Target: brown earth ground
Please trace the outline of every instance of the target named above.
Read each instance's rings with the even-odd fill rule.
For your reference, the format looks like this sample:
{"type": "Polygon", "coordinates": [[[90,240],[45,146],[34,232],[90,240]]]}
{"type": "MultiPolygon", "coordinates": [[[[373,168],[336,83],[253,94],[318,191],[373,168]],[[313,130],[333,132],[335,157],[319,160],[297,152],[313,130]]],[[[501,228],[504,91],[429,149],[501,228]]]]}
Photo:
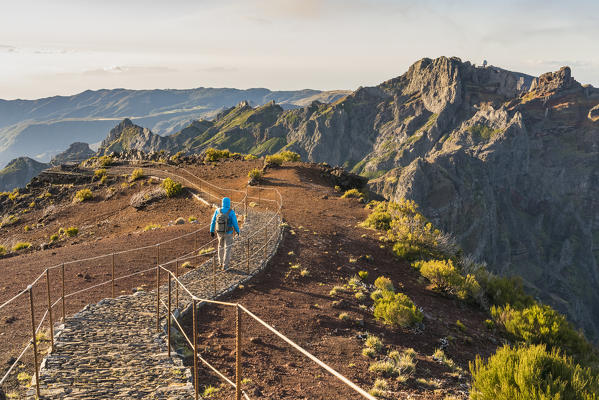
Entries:
{"type": "MultiPolygon", "coordinates": [[[[321,177],[317,168],[299,164],[268,172],[266,184],[281,190],[284,202],[283,219],[289,224],[278,252],[265,271],[243,288],[237,289],[225,300],[241,304],[314,355],[366,390],[370,389],[376,379],[384,377],[368,371],[371,360],[362,355],[365,334],[369,333],[383,338],[386,351],[412,348],[417,352],[415,372],[403,383],[394,378],[387,378],[387,398],[442,399],[449,395],[465,398],[469,380],[468,363],[478,354],[489,356],[501,340],[485,327],[484,322],[489,316],[478,307],[432,291],[410,264],[393,256],[390,248],[380,242],[378,232],[357,226],[369,213],[357,199],[344,199],[321,177]],[[425,317],[422,329],[407,329],[393,328],[374,319],[371,310],[363,308],[350,290],[335,296],[328,294],[334,286],[343,285],[360,270],[369,271],[368,284],[383,275],[391,278],[397,290],[406,294],[423,310],[425,317]],[[432,356],[437,348],[444,348],[446,356],[455,362],[456,368],[434,360],[432,356]],[[340,313],[347,313],[350,319],[340,320],[340,313]],[[459,319],[465,327],[460,329],[456,324],[459,319]],[[308,271],[309,276],[300,276],[303,269],[308,271]]],[[[360,396],[250,318],[244,315],[242,335],[244,387],[252,398],[287,399],[356,399],[360,396]]],[[[233,380],[235,371],[235,314],[230,308],[207,306],[201,309],[198,328],[203,357],[233,380]]],[[[233,398],[231,389],[203,367],[200,379],[200,391],[210,386],[220,387],[216,398],[233,398]]],[[[372,307],[372,301],[368,300],[361,303],[372,307]]],[[[185,321],[190,332],[191,321],[185,321]]]]}
{"type": "MultiPolygon", "coordinates": [[[[242,304],[300,345],[363,388],[368,389],[379,376],[367,370],[371,360],[361,355],[364,341],[357,336],[367,332],[382,337],[387,350],[413,348],[418,353],[415,373],[404,383],[387,378],[390,398],[405,397],[443,399],[446,394],[462,395],[468,384],[468,362],[478,354],[486,356],[492,353],[500,339],[483,325],[487,315],[478,308],[432,291],[409,264],[395,258],[388,247],[382,246],[377,232],[357,227],[369,212],[355,199],[343,199],[320,174],[318,166],[295,163],[266,173],[266,185],[278,189],[283,197],[283,216],[288,225],[279,250],[266,270],[245,287],[232,293],[227,299],[242,304]],[[352,293],[346,292],[334,297],[328,295],[333,286],[344,284],[361,269],[369,272],[369,284],[381,274],[390,277],[398,290],[406,293],[425,313],[423,330],[395,329],[374,320],[371,311],[362,309],[352,293]],[[432,354],[446,339],[448,344],[444,351],[461,369],[451,368],[432,359],[432,354]],[[351,317],[343,322],[337,317],[344,311],[351,317]],[[463,332],[455,325],[458,319],[467,327],[463,332]],[[306,268],[310,276],[300,277],[299,270],[306,268]],[[333,307],[333,301],[344,299],[340,306],[333,307]]],[[[122,185],[127,179],[120,177],[108,184],[63,185],[54,197],[38,199],[36,206],[28,207],[31,199],[41,197],[47,188],[32,189],[32,194],[21,201],[28,204],[20,210],[2,210],[3,214],[20,212],[18,224],[0,229],[0,243],[9,247],[20,241],[29,241],[37,248],[61,227],[78,226],[79,236],[62,239],[46,250],[28,250],[0,259],[0,304],[15,295],[47,268],[64,262],[155,244],[204,227],[213,211],[192,198],[190,193],[155,203],[140,212],[129,206],[130,197],[151,184],[122,185]],[[72,204],[74,192],[86,186],[96,194],[94,201],[72,204]],[[177,218],[197,217],[200,224],[168,225],[177,218]],[[58,211],[50,218],[41,219],[51,200],[58,211]],[[115,187],[116,195],[104,200],[108,186],[115,187]],[[143,231],[148,224],[161,224],[161,229],[143,231]],[[26,224],[33,228],[25,233],[26,224]]],[[[244,318],[244,385],[252,398],[293,399],[360,398],[325,371],[248,318],[244,318]]],[[[202,310],[199,326],[203,355],[230,377],[234,377],[234,318],[231,310],[205,306],[202,310]]],[[[28,296],[21,296],[14,304],[0,311],[0,374],[7,370],[9,361],[18,355],[29,339],[31,329],[28,296]]],[[[261,160],[249,161],[226,161],[210,165],[186,165],[185,169],[215,184],[245,190],[248,171],[261,165],[261,160]]],[[[67,265],[65,269],[66,293],[73,293],[110,280],[111,256],[97,260],[67,265]]],[[[151,268],[155,263],[156,251],[152,248],[116,256],[116,277],[123,276],[151,268]]],[[[68,316],[86,305],[110,296],[112,286],[108,284],[69,297],[65,303],[68,316]]],[[[195,244],[209,241],[207,229],[203,229],[194,240],[192,235],[161,247],[161,261],[191,250],[195,244]]],[[[116,294],[130,293],[137,287],[154,287],[156,274],[150,271],[116,282],[116,294]]],[[[33,291],[37,322],[42,317],[46,303],[45,279],[41,279],[33,291]]],[[[60,268],[51,274],[52,301],[60,297],[60,268]]],[[[214,375],[202,369],[200,388],[222,384],[214,375]]],[[[27,354],[17,371],[31,372],[31,354],[27,354]]],[[[232,391],[222,386],[216,398],[229,398],[232,391]]],[[[15,375],[4,389],[8,391],[19,388],[15,375]]],[[[60,318],[61,310],[59,303],[53,310],[56,319],[60,318]]],[[[186,176],[178,167],[168,167],[172,172],[186,176]]]]}

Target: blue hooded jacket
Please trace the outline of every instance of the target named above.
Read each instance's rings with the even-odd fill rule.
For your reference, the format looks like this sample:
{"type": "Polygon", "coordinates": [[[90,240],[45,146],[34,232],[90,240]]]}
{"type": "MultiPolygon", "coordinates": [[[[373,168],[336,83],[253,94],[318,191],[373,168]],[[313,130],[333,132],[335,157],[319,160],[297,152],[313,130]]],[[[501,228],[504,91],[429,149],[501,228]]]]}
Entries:
{"type": "MultiPolygon", "coordinates": [[[[227,213],[231,207],[231,200],[227,197],[222,198],[222,207],[214,212],[211,223],[210,228],[210,232],[214,232],[216,222],[216,218],[219,212],[223,213],[227,213]]],[[[228,233],[233,233],[233,228],[238,234],[240,233],[237,220],[236,215],[232,208],[229,214],[229,225],[231,228],[228,233]]]]}

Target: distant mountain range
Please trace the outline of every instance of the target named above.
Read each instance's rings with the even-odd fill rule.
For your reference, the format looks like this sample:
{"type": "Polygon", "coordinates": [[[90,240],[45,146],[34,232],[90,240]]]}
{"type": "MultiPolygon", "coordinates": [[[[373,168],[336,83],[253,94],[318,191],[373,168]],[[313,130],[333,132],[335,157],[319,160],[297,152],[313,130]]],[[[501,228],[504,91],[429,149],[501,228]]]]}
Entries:
{"type": "Polygon", "coordinates": [[[58,96],[35,100],[0,100],[0,166],[17,157],[28,156],[40,162],[49,162],[52,156],[65,149],[72,143],[76,141],[98,144],[105,136],[107,131],[124,118],[129,118],[137,123],[150,128],[155,134],[168,134],[178,131],[192,120],[212,117],[221,110],[246,100],[253,105],[262,105],[273,100],[286,108],[297,108],[318,100],[326,102],[333,101],[350,92],[344,91],[334,91],[324,92],[316,90],[282,91],[272,91],[260,88],[243,90],[223,88],[198,88],[186,90],[131,90],[123,89],[88,91],[72,96],[58,96]]]}

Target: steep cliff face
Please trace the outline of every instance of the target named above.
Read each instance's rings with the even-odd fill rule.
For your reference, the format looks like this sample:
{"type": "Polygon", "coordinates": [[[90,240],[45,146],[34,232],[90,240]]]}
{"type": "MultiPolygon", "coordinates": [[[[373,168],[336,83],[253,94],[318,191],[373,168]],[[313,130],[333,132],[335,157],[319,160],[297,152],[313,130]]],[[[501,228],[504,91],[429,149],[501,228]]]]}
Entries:
{"type": "Polygon", "coordinates": [[[16,188],[25,186],[31,179],[39,174],[43,170],[50,167],[50,164],[40,163],[28,157],[19,157],[8,163],[4,169],[0,170],[0,191],[9,191],[16,188]]]}
{"type": "Polygon", "coordinates": [[[569,67],[536,78],[494,67],[478,67],[455,58],[442,57],[434,60],[424,59],[413,64],[405,74],[374,87],[362,88],[330,104],[315,102],[300,109],[284,110],[272,102],[256,109],[244,103],[221,112],[214,121],[195,121],[178,133],[164,138],[137,130],[140,139],[130,140],[138,149],[198,152],[210,146],[261,155],[287,149],[299,152],[304,160],[341,165],[370,178],[370,188],[390,199],[410,198],[418,202],[424,214],[445,230],[457,236],[465,250],[488,262],[490,270],[523,276],[529,289],[537,296],[564,312],[596,340],[599,336],[599,218],[599,90],[580,84],[573,79],[569,67]]]}
{"type": "Polygon", "coordinates": [[[170,138],[157,135],[153,133],[148,129],[134,124],[129,119],[125,119],[111,130],[106,138],[102,142],[98,152],[100,154],[109,154],[113,152],[119,152],[131,150],[138,150],[146,152],[151,152],[161,150],[172,150],[173,146],[171,142],[170,138]]]}

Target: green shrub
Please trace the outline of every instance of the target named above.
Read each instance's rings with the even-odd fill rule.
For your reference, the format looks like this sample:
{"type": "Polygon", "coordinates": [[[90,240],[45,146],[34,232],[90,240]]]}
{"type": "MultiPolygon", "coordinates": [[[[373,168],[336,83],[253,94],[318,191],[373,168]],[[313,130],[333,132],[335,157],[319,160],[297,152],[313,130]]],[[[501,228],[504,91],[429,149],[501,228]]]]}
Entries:
{"type": "Polygon", "coordinates": [[[507,332],[514,338],[529,344],[543,344],[552,349],[561,349],[569,355],[580,361],[596,361],[597,353],[580,332],[575,330],[571,323],[566,320],[565,316],[559,313],[547,305],[535,304],[521,310],[517,310],[508,305],[504,307],[491,307],[491,313],[495,321],[504,327],[507,332]]]}
{"type": "Polygon", "coordinates": [[[0,256],[2,256],[6,254],[6,248],[4,246],[0,245],[0,256]]]}
{"type": "Polygon", "coordinates": [[[218,387],[211,386],[207,386],[202,393],[202,397],[205,398],[215,398],[220,390],[218,387]]]}
{"type": "Polygon", "coordinates": [[[260,181],[263,177],[263,172],[259,169],[255,168],[250,171],[249,170],[248,177],[251,179],[256,179],[254,180],[260,181]]]}
{"type": "Polygon", "coordinates": [[[24,229],[25,232],[27,232],[32,228],[28,225],[25,225],[23,229],[24,229]]]}
{"type": "MultiPolygon", "coordinates": [[[[366,219],[366,220],[360,224],[365,227],[384,231],[388,231],[391,227],[391,223],[392,219],[391,215],[388,210],[388,203],[384,202],[376,202],[372,211],[366,219]]],[[[373,202],[369,203],[369,207],[373,206],[373,202]]]]}
{"type": "Polygon", "coordinates": [[[360,302],[362,302],[366,300],[367,296],[364,292],[360,291],[356,293],[355,294],[355,298],[360,302]]]}
{"type": "Polygon", "coordinates": [[[459,320],[457,320],[455,324],[456,324],[456,326],[460,331],[465,332],[467,329],[465,325],[459,320]]]}
{"type": "Polygon", "coordinates": [[[268,165],[272,165],[281,166],[285,160],[285,158],[279,154],[274,154],[276,155],[269,155],[265,157],[265,164],[268,165]]]}
{"type": "Polygon", "coordinates": [[[3,216],[1,223],[0,222],[0,227],[4,227],[13,225],[17,223],[20,219],[18,216],[10,214],[12,215],[3,216]]]}
{"type": "Polygon", "coordinates": [[[349,320],[350,318],[349,314],[345,312],[341,313],[340,313],[338,317],[340,320],[345,321],[349,320]]]}
{"type": "Polygon", "coordinates": [[[376,352],[374,349],[367,347],[366,347],[362,349],[362,355],[369,358],[373,358],[376,356],[376,352]]]}
{"type": "Polygon", "coordinates": [[[194,268],[192,264],[190,263],[192,262],[187,261],[185,262],[180,266],[183,268],[192,269],[194,268]]]}
{"type": "Polygon", "coordinates": [[[229,150],[220,150],[213,148],[208,148],[204,153],[204,161],[207,162],[215,162],[220,160],[221,159],[230,157],[230,153],[229,150]]]}
{"type": "Polygon", "coordinates": [[[379,353],[381,352],[383,348],[383,344],[382,340],[378,337],[373,335],[368,335],[365,342],[365,346],[374,350],[375,350],[375,352],[379,353]]]}
{"type": "Polygon", "coordinates": [[[504,306],[508,304],[517,309],[525,308],[534,304],[534,299],[529,295],[524,292],[522,280],[520,277],[500,277],[489,275],[482,280],[482,282],[487,295],[492,304],[499,306],[504,306]]]}
{"type": "Polygon", "coordinates": [[[182,190],[182,186],[181,183],[175,181],[170,178],[166,178],[162,183],[162,187],[166,192],[167,197],[174,197],[180,194],[182,190]]]}
{"type": "Polygon", "coordinates": [[[421,311],[417,309],[414,304],[408,296],[402,293],[396,293],[386,290],[381,290],[381,296],[375,300],[374,309],[374,314],[375,318],[384,321],[384,323],[395,326],[406,327],[422,321],[423,315],[421,311]]]}
{"type": "Polygon", "coordinates": [[[362,270],[358,272],[358,276],[363,280],[365,280],[367,279],[369,274],[368,271],[366,271],[362,270]]]}
{"type": "Polygon", "coordinates": [[[377,361],[373,363],[369,366],[369,371],[375,373],[383,375],[384,377],[388,377],[397,376],[398,372],[393,362],[389,360],[383,360],[381,361],[377,361]]]}
{"type": "Polygon", "coordinates": [[[14,252],[19,251],[23,249],[27,249],[31,247],[32,245],[31,243],[27,242],[18,242],[18,243],[14,245],[12,249],[14,252]]]}
{"type": "Polygon", "coordinates": [[[258,158],[254,155],[252,154],[248,154],[244,156],[244,160],[248,161],[253,160],[258,158]]]}
{"type": "Polygon", "coordinates": [[[391,280],[388,278],[383,276],[379,276],[376,280],[375,279],[374,286],[384,291],[389,291],[393,292],[394,291],[394,287],[391,280]]]}
{"type": "Polygon", "coordinates": [[[358,198],[364,200],[366,199],[366,194],[365,194],[361,192],[357,189],[352,189],[345,191],[345,193],[340,197],[343,198],[358,198]]]}
{"type": "Polygon", "coordinates": [[[96,169],[94,172],[94,178],[101,178],[107,174],[107,170],[103,168],[99,169],[96,169]]]}
{"type": "Polygon", "coordinates": [[[183,151],[180,151],[170,157],[170,161],[175,162],[177,162],[179,159],[184,153],[183,151]]]}
{"type": "Polygon", "coordinates": [[[281,152],[277,154],[282,157],[285,162],[297,162],[301,160],[301,156],[297,153],[290,151],[281,151],[281,152]]]}
{"type": "Polygon", "coordinates": [[[190,223],[198,220],[197,219],[195,216],[190,216],[188,219],[188,220],[190,223]]]}
{"type": "Polygon", "coordinates": [[[65,232],[68,237],[72,237],[77,236],[79,231],[77,227],[72,226],[72,227],[67,228],[65,232]]]}
{"type": "Polygon", "coordinates": [[[547,352],[545,345],[537,345],[513,347],[506,345],[500,349],[486,361],[477,356],[475,362],[469,364],[472,375],[472,388],[469,399],[476,400],[501,400],[576,399],[587,400],[596,399],[599,392],[599,378],[588,369],[574,363],[571,358],[562,355],[554,350],[547,352]]]}
{"type": "Polygon", "coordinates": [[[104,167],[109,166],[113,163],[113,161],[112,157],[108,156],[101,156],[97,161],[97,165],[104,167]]]}
{"type": "Polygon", "coordinates": [[[137,168],[133,170],[129,178],[129,182],[133,182],[137,180],[142,178],[144,175],[143,169],[141,168],[137,168]]]}
{"type": "Polygon", "coordinates": [[[82,189],[76,192],[76,193],[73,200],[76,202],[83,202],[88,200],[93,199],[93,194],[91,190],[86,188],[87,189],[82,189]]]}
{"type": "Polygon", "coordinates": [[[448,293],[456,294],[461,299],[465,299],[469,297],[477,297],[480,291],[480,286],[473,275],[469,274],[464,278],[455,266],[452,260],[433,260],[425,261],[421,260],[411,264],[426,278],[432,283],[435,289],[448,293]]]}
{"type": "Polygon", "coordinates": [[[52,234],[50,237],[50,242],[54,242],[58,240],[59,239],[59,235],[57,234],[52,234]]]}

